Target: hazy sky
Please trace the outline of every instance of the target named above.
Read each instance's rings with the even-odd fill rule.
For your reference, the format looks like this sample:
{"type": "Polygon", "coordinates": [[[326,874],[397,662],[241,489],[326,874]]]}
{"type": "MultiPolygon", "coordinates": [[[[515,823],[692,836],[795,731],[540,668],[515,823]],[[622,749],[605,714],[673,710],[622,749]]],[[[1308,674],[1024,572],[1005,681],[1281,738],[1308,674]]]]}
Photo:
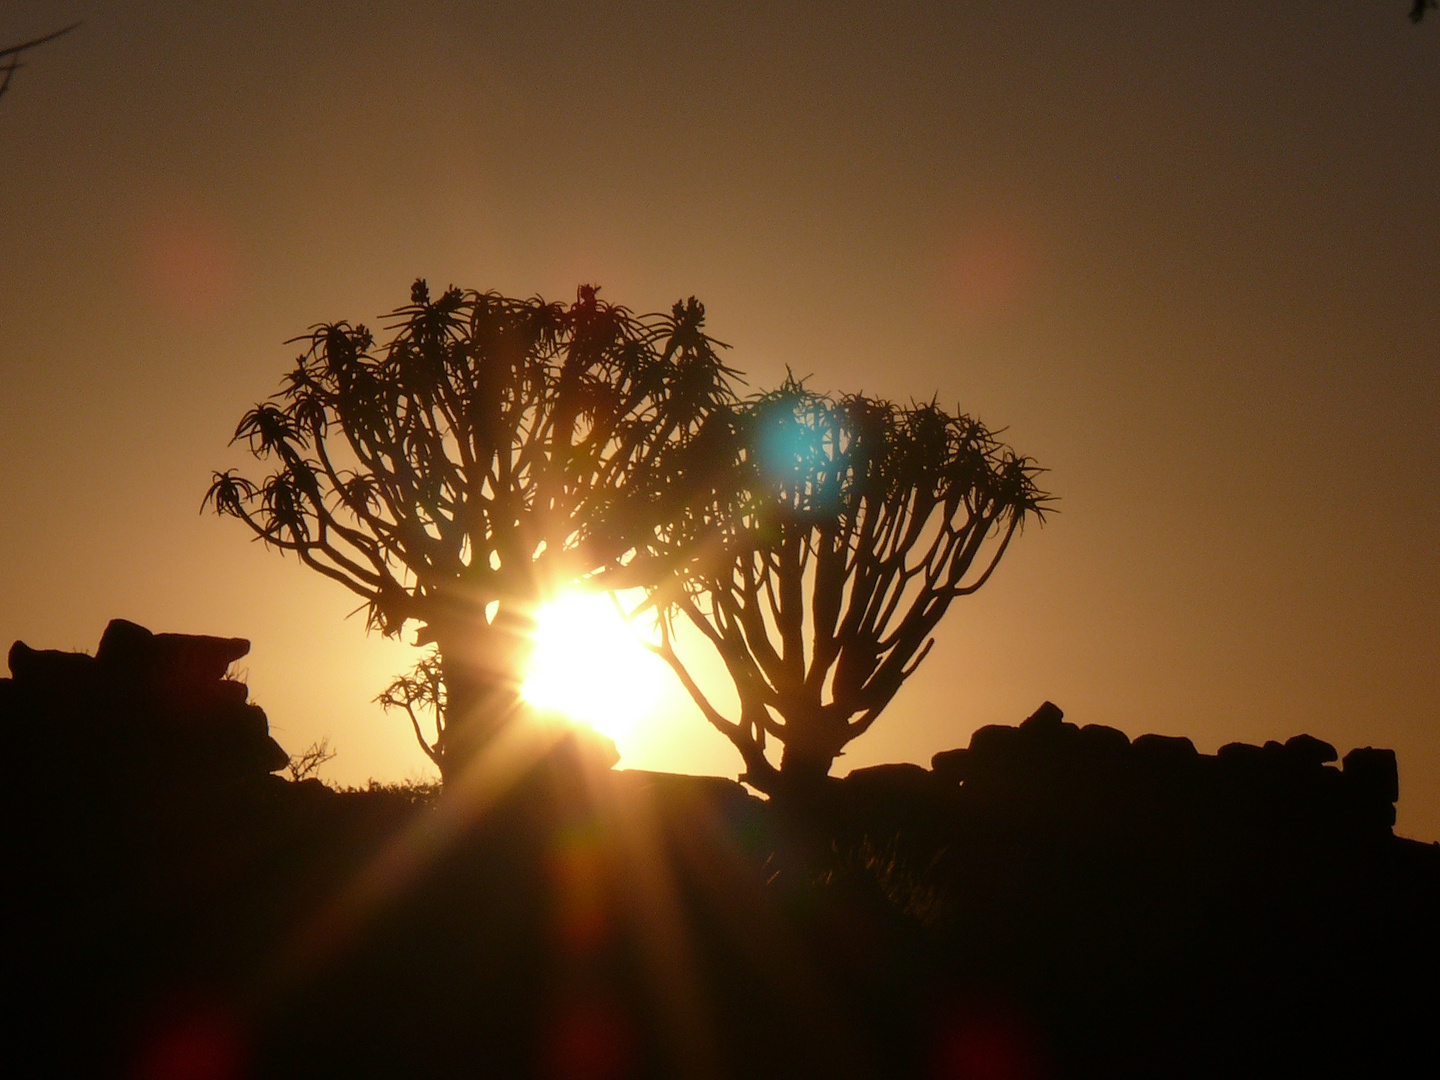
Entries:
{"type": "MultiPolygon", "coordinates": [[[[1401,765],[1400,832],[1440,839],[1440,373],[1440,18],[1407,22],[1408,0],[1109,4],[121,3],[19,1],[0,6],[0,44],[25,40],[80,18],[82,29],[31,54],[0,107],[0,643],[93,650],[108,618],[121,615],[157,629],[251,637],[250,686],[288,750],[328,733],[340,753],[326,774],[341,783],[418,773],[423,761],[407,729],[369,704],[407,651],[366,637],[348,593],[253,543],[238,523],[198,514],[211,470],[244,461],[227,443],[241,412],[276,389],[296,350],[281,343],[320,320],[370,320],[406,300],[411,279],[567,299],[582,280],[640,311],[695,293],[753,386],[773,386],[788,365],[819,388],[958,403],[1045,465],[1062,512],[1015,544],[991,585],[953,608],[930,659],[839,769],[963,746],[979,724],[1018,721],[1048,697],[1073,720],[1191,736],[1203,751],[1308,731],[1337,745],[1394,746],[1401,765]]],[[[672,720],[645,724],[623,763],[735,775],[739,758],[676,700],[672,720]]]]}

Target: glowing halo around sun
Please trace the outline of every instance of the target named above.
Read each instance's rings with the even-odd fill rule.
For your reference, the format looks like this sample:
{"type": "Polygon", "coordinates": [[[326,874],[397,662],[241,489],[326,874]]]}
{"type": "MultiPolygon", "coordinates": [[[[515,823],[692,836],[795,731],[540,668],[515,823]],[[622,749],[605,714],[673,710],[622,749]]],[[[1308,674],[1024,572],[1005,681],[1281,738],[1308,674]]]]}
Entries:
{"type": "Polygon", "coordinates": [[[521,696],[537,709],[557,713],[587,724],[621,744],[632,732],[638,718],[655,705],[670,674],[664,662],[646,650],[607,594],[568,593],[541,607],[536,615],[535,649],[521,696]]]}

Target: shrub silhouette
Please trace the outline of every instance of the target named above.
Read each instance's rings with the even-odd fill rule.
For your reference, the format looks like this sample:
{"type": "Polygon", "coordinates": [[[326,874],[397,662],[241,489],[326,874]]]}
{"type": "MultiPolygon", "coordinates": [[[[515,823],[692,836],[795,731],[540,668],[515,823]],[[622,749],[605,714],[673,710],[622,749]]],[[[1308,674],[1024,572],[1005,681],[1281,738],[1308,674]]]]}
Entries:
{"type": "Polygon", "coordinates": [[[328,735],[313,742],[302,751],[290,755],[286,769],[292,781],[297,782],[312,778],[318,778],[318,773],[321,767],[337,756],[337,752],[331,749],[328,735]]]}
{"type": "Polygon", "coordinates": [[[1002,445],[982,424],[929,403],[904,407],[856,393],[837,399],[810,391],[791,377],[781,387],[726,412],[728,431],[712,423],[706,452],[733,465],[706,500],[696,499],[662,535],[682,569],[651,596],[661,613],[661,653],[709,721],[735,744],[745,762],[747,782],[768,792],[824,776],[845,745],[868,729],[929,651],[932,632],[953,601],[986,583],[1016,532],[1030,515],[1042,519],[1048,498],[1035,484],[1036,465],[1002,445]],[[676,618],[686,619],[710,641],[726,665],[740,698],[739,717],[727,718],[710,702],[673,646],[676,618]],[[765,754],[771,738],[783,745],[778,771],[765,754]]]}
{"type": "Polygon", "coordinates": [[[583,580],[618,588],[643,582],[655,571],[636,562],[637,541],[646,538],[683,497],[687,468],[696,468],[690,449],[707,417],[732,398],[729,371],[703,329],[704,307],[692,297],[665,315],[639,315],[600,300],[594,287],[583,287],[569,306],[451,288],[435,300],[421,279],[379,343],[364,325],[322,324],[300,339],[305,346],[279,395],[244,414],[234,437],[275,469],[259,483],[231,471],[216,473],[205,501],[219,513],[239,519],[267,545],[289,553],[364,599],[370,627],[395,636],[410,622],[419,624],[416,643],[436,646],[412,676],[398,680],[381,700],[409,711],[419,742],[445,775],[493,734],[516,704],[536,605],[553,591],[583,580]],[[416,709],[434,710],[434,736],[422,732],[416,709]]]}

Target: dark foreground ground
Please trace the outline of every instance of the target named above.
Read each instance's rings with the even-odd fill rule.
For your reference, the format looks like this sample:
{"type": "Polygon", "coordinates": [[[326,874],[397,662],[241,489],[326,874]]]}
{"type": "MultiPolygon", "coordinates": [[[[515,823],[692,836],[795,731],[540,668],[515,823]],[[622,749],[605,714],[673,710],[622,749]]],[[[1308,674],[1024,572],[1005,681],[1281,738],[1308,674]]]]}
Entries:
{"type": "Polygon", "coordinates": [[[186,1079],[284,1076],[712,1077],[917,1077],[1428,1076],[1440,1070],[1440,848],[1393,837],[1394,758],[1385,751],[1354,751],[1337,767],[1333,749],[1309,737],[1201,756],[1185,741],[1067,724],[1050,705],[1016,728],[988,728],[932,764],[863,770],[790,807],[759,801],[729,781],[608,770],[583,741],[569,736],[521,747],[440,796],[416,788],[343,792],[269,775],[285,761],[243,688],[222,678],[244,642],[163,635],[113,623],[94,658],[14,648],[0,694],[5,781],[5,1074],[186,1079]]]}

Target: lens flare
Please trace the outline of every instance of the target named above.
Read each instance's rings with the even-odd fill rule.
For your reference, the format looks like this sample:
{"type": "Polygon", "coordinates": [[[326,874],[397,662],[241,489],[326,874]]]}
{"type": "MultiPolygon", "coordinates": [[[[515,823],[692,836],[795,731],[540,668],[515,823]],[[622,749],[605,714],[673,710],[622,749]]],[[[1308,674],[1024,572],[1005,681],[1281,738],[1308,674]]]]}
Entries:
{"type": "Polygon", "coordinates": [[[141,251],[141,283],[149,297],[167,316],[189,322],[212,320],[233,310],[241,297],[241,254],[239,241],[229,223],[220,215],[184,205],[174,205],[154,215],[145,223],[141,251]]]}

